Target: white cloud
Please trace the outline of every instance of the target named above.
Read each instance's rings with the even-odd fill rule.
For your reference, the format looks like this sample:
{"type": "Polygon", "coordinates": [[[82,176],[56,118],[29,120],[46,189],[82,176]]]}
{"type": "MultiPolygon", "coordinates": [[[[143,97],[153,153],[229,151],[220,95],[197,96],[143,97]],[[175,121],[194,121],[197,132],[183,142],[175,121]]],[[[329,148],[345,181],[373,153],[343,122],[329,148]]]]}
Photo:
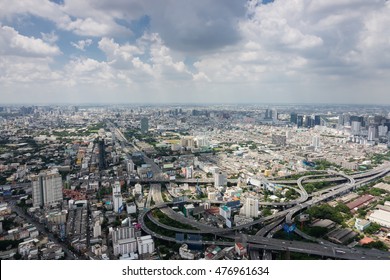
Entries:
{"type": "MultiPolygon", "coordinates": [[[[200,93],[207,92],[230,94],[234,100],[234,91],[244,92],[243,96],[255,97],[263,92],[278,92],[275,96],[311,98],[311,92],[317,92],[325,98],[332,93],[332,98],[348,100],[342,93],[364,95],[357,85],[364,89],[369,88],[367,80],[376,80],[383,87],[389,86],[390,76],[390,2],[379,0],[277,0],[266,5],[259,5],[257,1],[251,1],[243,8],[244,1],[166,1],[162,3],[149,0],[86,1],[68,0],[61,5],[41,0],[0,1],[0,20],[4,20],[9,26],[0,26],[0,53],[3,57],[0,66],[0,80],[10,83],[19,79],[26,83],[33,83],[41,75],[46,75],[44,84],[48,84],[51,76],[53,83],[62,83],[76,88],[84,84],[90,91],[106,87],[124,89],[139,87],[140,92],[154,91],[169,92],[191,91],[200,93]],[[11,27],[13,20],[31,20],[28,15],[38,16],[54,22],[58,28],[85,37],[81,38],[75,36],[67,43],[83,51],[83,57],[60,57],[66,66],[56,64],[52,57],[62,54],[56,44],[64,43],[65,37],[60,40],[56,34],[63,34],[56,30],[50,33],[41,33],[41,39],[20,33],[11,27]],[[131,25],[142,16],[149,16],[150,24],[140,38],[129,37],[131,25]],[[103,59],[89,48],[93,41],[98,41],[98,48],[106,55],[103,59]],[[12,66],[11,57],[16,57],[16,63],[12,66]],[[35,62],[37,71],[33,71],[35,62]],[[20,57],[27,57],[26,62],[20,57]],[[354,84],[354,90],[349,89],[354,84]]],[[[133,35],[142,33],[144,28],[133,30],[133,35]]],[[[375,92],[384,92],[378,88],[375,92]]]]}
{"type": "Polygon", "coordinates": [[[76,44],[75,42],[71,42],[71,45],[78,49],[82,51],[85,51],[85,48],[91,45],[94,42],[90,39],[85,39],[87,40],[79,40],[76,44]]]}
{"type": "Polygon", "coordinates": [[[58,37],[55,33],[54,31],[53,31],[49,33],[45,33],[41,32],[42,40],[47,43],[51,45],[53,45],[56,41],[57,43],[58,37]]]}
{"type": "Polygon", "coordinates": [[[22,83],[33,84],[39,84],[43,83],[48,84],[54,83],[62,79],[61,73],[57,71],[53,71],[50,66],[51,62],[52,62],[50,58],[25,57],[15,56],[0,56],[0,84],[7,84],[14,85],[22,83]]]}
{"type": "Polygon", "coordinates": [[[0,53],[3,55],[8,55],[31,56],[43,56],[41,57],[58,55],[61,53],[58,47],[47,43],[40,39],[32,37],[25,36],[18,33],[14,28],[7,26],[0,26],[0,53]]]}

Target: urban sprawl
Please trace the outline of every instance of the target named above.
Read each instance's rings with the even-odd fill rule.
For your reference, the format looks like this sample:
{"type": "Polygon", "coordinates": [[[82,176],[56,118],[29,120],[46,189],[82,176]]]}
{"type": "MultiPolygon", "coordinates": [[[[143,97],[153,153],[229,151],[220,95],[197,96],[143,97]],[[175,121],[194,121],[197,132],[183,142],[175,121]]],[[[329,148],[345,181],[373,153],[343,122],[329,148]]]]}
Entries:
{"type": "Polygon", "coordinates": [[[230,260],[253,259],[390,259],[390,108],[378,106],[332,105],[249,105],[92,105],[4,106],[0,107],[0,259],[120,259],[128,260],[183,259],[230,260]]]}

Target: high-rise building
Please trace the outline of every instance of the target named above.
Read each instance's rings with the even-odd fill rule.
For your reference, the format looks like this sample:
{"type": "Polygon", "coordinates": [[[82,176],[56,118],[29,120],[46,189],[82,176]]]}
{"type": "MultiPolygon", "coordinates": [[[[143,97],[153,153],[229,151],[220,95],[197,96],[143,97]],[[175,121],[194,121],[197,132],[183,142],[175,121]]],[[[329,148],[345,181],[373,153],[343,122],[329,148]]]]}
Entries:
{"type": "Polygon", "coordinates": [[[231,215],[231,208],[226,206],[227,205],[224,205],[220,207],[219,210],[219,214],[226,219],[230,219],[231,215]]]}
{"type": "Polygon", "coordinates": [[[215,185],[214,185],[215,187],[224,186],[227,182],[227,178],[226,174],[225,174],[221,172],[216,172],[214,175],[214,181],[215,185]]]}
{"type": "Polygon", "coordinates": [[[96,221],[93,228],[93,237],[96,238],[100,236],[101,236],[101,226],[100,221],[96,221]]]}
{"type": "Polygon", "coordinates": [[[184,147],[192,148],[195,147],[195,143],[194,136],[183,136],[181,139],[181,146],[184,147]]]}
{"type": "Polygon", "coordinates": [[[187,167],[186,168],[186,177],[187,179],[191,179],[193,176],[193,167],[191,166],[187,167]]]}
{"type": "Polygon", "coordinates": [[[126,169],[129,174],[133,172],[134,172],[134,166],[135,168],[134,162],[130,159],[129,159],[125,162],[127,163],[126,165],[126,169]]]}
{"type": "Polygon", "coordinates": [[[142,192],[142,185],[138,183],[135,185],[135,189],[134,189],[136,194],[141,194],[142,192]]]}
{"type": "Polygon", "coordinates": [[[137,242],[134,227],[122,227],[115,229],[112,233],[112,237],[114,254],[115,256],[129,254],[129,253],[133,253],[137,251],[137,242]]]}
{"type": "Polygon", "coordinates": [[[296,124],[297,124],[297,117],[298,117],[297,113],[293,112],[290,114],[290,122],[296,124]]]}
{"type": "Polygon", "coordinates": [[[340,125],[344,125],[344,118],[343,114],[340,114],[338,118],[338,124],[340,125]]]}
{"type": "Polygon", "coordinates": [[[320,146],[320,137],[318,136],[313,136],[312,139],[312,145],[316,151],[320,146]]]}
{"type": "Polygon", "coordinates": [[[59,174],[57,169],[41,173],[37,176],[32,176],[33,207],[40,207],[49,206],[58,203],[62,202],[63,198],[62,189],[62,179],[60,174],[59,174]]]}
{"type": "Polygon", "coordinates": [[[355,122],[360,122],[361,126],[363,126],[364,128],[365,124],[364,117],[362,116],[350,116],[350,122],[352,125],[352,122],[357,121],[355,122]]]}
{"type": "Polygon", "coordinates": [[[386,136],[388,131],[388,127],[383,125],[379,126],[378,127],[378,136],[380,137],[384,137],[386,136]]]}
{"type": "Polygon", "coordinates": [[[313,123],[314,125],[314,121],[311,116],[309,116],[305,115],[304,122],[304,127],[305,127],[309,128],[314,126],[313,123]]]}
{"type": "Polygon", "coordinates": [[[113,190],[113,210],[118,213],[120,213],[123,209],[122,197],[121,192],[121,186],[119,181],[117,181],[114,183],[113,190]]]}
{"type": "Polygon", "coordinates": [[[368,129],[368,141],[374,141],[376,138],[376,128],[374,126],[370,126],[368,129]]]}
{"type": "Polygon", "coordinates": [[[319,115],[315,115],[314,118],[314,126],[318,125],[319,127],[321,124],[321,117],[319,115]]]}
{"type": "Polygon", "coordinates": [[[351,126],[351,134],[354,135],[360,135],[361,126],[361,122],[357,121],[352,121],[351,126]]]}
{"type": "Polygon", "coordinates": [[[298,128],[303,126],[303,116],[302,115],[298,115],[297,118],[297,126],[298,128]]]}
{"type": "Polygon", "coordinates": [[[258,217],[259,207],[258,199],[254,198],[248,197],[245,202],[244,209],[244,213],[247,218],[251,217],[252,218],[256,218],[258,217]]]}
{"type": "Polygon", "coordinates": [[[149,129],[149,122],[148,118],[145,117],[141,119],[141,121],[140,128],[142,133],[147,133],[149,129]]]}
{"type": "Polygon", "coordinates": [[[278,114],[277,109],[272,109],[271,113],[272,111],[272,115],[271,118],[274,122],[278,121],[278,114]]]}
{"type": "Polygon", "coordinates": [[[137,240],[138,252],[140,255],[147,254],[152,254],[154,251],[154,242],[151,236],[152,235],[146,235],[148,236],[137,237],[137,240]]]}

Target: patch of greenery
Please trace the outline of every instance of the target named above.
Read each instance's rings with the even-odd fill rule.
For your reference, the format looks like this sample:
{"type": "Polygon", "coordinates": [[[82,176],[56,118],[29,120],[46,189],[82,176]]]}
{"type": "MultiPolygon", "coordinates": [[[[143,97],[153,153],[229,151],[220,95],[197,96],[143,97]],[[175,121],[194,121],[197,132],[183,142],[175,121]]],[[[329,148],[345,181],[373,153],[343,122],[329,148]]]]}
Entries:
{"type": "Polygon", "coordinates": [[[172,219],[171,218],[167,216],[159,210],[156,210],[152,212],[152,215],[156,218],[162,223],[176,228],[193,230],[197,230],[197,228],[193,227],[194,226],[184,224],[172,219]]]}
{"type": "Polygon", "coordinates": [[[379,224],[375,223],[371,223],[370,226],[369,225],[366,229],[365,228],[363,232],[367,234],[373,234],[377,232],[381,227],[379,224]]]}
{"type": "Polygon", "coordinates": [[[344,218],[342,214],[335,208],[334,208],[327,204],[322,204],[324,205],[314,206],[310,208],[306,211],[312,218],[327,219],[328,219],[340,224],[344,221],[344,218]]]}
{"type": "Polygon", "coordinates": [[[375,242],[371,242],[367,244],[364,244],[363,247],[368,248],[374,248],[379,250],[386,251],[388,250],[388,246],[384,243],[381,241],[373,241],[375,242]]]}

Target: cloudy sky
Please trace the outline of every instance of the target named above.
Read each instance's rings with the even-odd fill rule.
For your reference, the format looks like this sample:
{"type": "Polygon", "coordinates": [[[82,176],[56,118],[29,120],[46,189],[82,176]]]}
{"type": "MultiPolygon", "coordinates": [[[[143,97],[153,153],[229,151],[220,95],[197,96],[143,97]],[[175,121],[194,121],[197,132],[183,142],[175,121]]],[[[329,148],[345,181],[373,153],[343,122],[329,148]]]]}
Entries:
{"type": "Polygon", "coordinates": [[[0,0],[0,103],[133,103],[171,103],[235,103],[368,103],[390,104],[390,0],[269,0],[257,1],[231,0],[55,0],[0,0]]]}

